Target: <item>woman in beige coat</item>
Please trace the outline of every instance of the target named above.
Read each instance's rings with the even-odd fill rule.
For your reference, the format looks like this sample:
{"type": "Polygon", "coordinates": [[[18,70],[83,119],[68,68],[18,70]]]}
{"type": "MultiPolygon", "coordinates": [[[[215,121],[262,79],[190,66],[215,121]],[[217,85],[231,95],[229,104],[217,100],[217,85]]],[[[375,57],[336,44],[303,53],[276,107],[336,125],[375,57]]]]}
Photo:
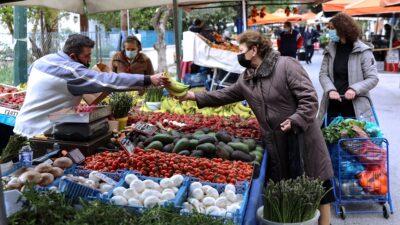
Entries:
{"type": "MultiPolygon", "coordinates": [[[[241,54],[238,55],[238,60],[241,65],[247,68],[234,85],[217,91],[196,93],[190,92],[181,100],[195,100],[199,108],[206,107],[215,107],[244,100],[248,102],[260,125],[268,153],[267,177],[275,181],[295,177],[304,173],[308,176],[325,180],[324,184],[327,189],[331,189],[330,179],[333,175],[331,162],[323,136],[316,118],[318,107],[318,100],[316,92],[306,72],[297,60],[289,57],[281,57],[279,53],[271,48],[271,42],[256,31],[248,31],[240,35],[238,40],[241,54]]],[[[321,213],[320,224],[328,225],[330,220],[330,202],[334,201],[334,195],[330,191],[321,202],[321,213]]]]}
{"type": "Polygon", "coordinates": [[[329,27],[330,29],[329,33],[331,41],[323,53],[324,57],[321,67],[319,78],[324,91],[319,113],[318,118],[321,125],[323,124],[325,113],[331,119],[338,116],[349,117],[375,122],[371,109],[371,106],[367,99],[359,96],[369,96],[369,91],[377,85],[378,81],[376,63],[372,52],[372,48],[358,39],[361,31],[358,25],[350,15],[339,13],[330,20],[329,27]]]}

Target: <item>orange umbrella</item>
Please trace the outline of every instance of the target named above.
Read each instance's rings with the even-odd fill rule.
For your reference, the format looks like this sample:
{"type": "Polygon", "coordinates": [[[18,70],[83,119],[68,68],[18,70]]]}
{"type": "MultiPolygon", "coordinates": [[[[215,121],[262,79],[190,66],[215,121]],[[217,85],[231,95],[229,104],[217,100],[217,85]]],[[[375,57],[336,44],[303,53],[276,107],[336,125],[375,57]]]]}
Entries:
{"type": "Polygon", "coordinates": [[[392,6],[400,6],[400,0],[384,0],[383,3],[383,4],[385,7],[392,6]]]}
{"type": "Polygon", "coordinates": [[[302,16],[302,20],[305,21],[310,20],[314,20],[316,18],[316,14],[312,13],[313,12],[309,12],[305,14],[300,15],[302,16]]]}
{"type": "Polygon", "coordinates": [[[385,14],[396,13],[400,12],[400,8],[399,6],[387,7],[383,7],[383,0],[359,0],[352,4],[346,6],[344,12],[350,15],[356,16],[369,15],[385,14]]]}
{"type": "Polygon", "coordinates": [[[254,18],[252,17],[248,19],[248,26],[253,26],[266,24],[281,23],[285,22],[287,19],[283,17],[278,16],[268,13],[265,12],[265,16],[262,18],[259,16],[258,16],[254,18]]]}
{"type": "Polygon", "coordinates": [[[349,4],[354,3],[354,0],[333,0],[322,4],[323,10],[325,12],[338,12],[343,11],[345,6],[349,4]]]}
{"type": "Polygon", "coordinates": [[[279,16],[277,17],[285,18],[285,21],[292,21],[290,22],[301,21],[302,19],[301,15],[295,14],[290,13],[289,16],[287,16],[284,9],[278,9],[271,15],[279,16]]]}

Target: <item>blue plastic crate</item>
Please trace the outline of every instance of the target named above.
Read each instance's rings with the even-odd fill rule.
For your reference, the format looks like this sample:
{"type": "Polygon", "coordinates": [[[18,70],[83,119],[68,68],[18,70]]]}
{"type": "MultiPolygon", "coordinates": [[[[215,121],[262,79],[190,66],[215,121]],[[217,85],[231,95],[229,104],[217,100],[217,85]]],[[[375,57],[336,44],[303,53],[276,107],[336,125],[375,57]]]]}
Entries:
{"type": "Polygon", "coordinates": [[[23,168],[22,164],[19,162],[15,163],[14,162],[12,166],[9,170],[5,171],[1,171],[1,176],[8,176],[19,169],[23,168]]]}
{"type": "MultiPolygon", "coordinates": [[[[228,212],[224,215],[226,216],[214,215],[208,215],[211,217],[218,219],[224,219],[222,220],[227,221],[229,220],[238,225],[243,223],[244,218],[246,211],[247,204],[249,196],[249,183],[246,181],[242,182],[239,182],[235,184],[236,192],[236,194],[243,194],[243,200],[240,209],[235,212],[235,213],[228,212]]],[[[222,184],[205,182],[200,182],[203,186],[208,185],[216,189],[219,193],[220,195],[223,191],[224,192],[226,184],[222,184]]],[[[188,189],[190,186],[190,184],[194,182],[199,182],[195,179],[193,179],[189,182],[188,189]]],[[[186,191],[185,202],[189,197],[189,191],[186,191]]],[[[182,203],[179,208],[182,208],[183,201],[182,203]]]]}
{"type": "MultiPolygon", "coordinates": [[[[171,206],[177,207],[183,204],[184,200],[187,195],[187,193],[189,185],[189,179],[188,177],[184,177],[183,183],[176,194],[174,199],[166,202],[163,206],[164,207],[171,206]]],[[[118,187],[122,187],[129,188],[129,184],[126,183],[125,180],[126,175],[130,174],[134,174],[137,175],[137,174],[132,171],[128,171],[124,173],[123,177],[120,181],[115,187],[115,188],[110,191],[102,200],[104,202],[110,203],[110,200],[113,196],[113,190],[118,187]]],[[[141,181],[148,180],[152,180],[158,183],[164,178],[149,177],[147,176],[142,176],[138,175],[138,177],[141,181]]],[[[145,211],[146,209],[145,207],[127,206],[122,206],[133,210],[141,213],[145,211]]]]}
{"type": "MultiPolygon", "coordinates": [[[[101,199],[101,192],[98,190],[76,183],[65,178],[62,178],[59,185],[59,189],[60,191],[65,193],[66,197],[71,199],[75,198],[80,197],[84,199],[93,199],[93,198],[97,199],[101,199]]],[[[83,170],[82,167],[75,167],[67,170],[66,170],[64,174],[71,174],[75,176],[81,176],[87,178],[89,177],[89,174],[93,171],[89,170],[83,170]]],[[[107,172],[100,172],[103,174],[109,177],[114,180],[114,181],[119,182],[122,177],[124,173],[124,171],[120,171],[115,173],[107,172]]]]}

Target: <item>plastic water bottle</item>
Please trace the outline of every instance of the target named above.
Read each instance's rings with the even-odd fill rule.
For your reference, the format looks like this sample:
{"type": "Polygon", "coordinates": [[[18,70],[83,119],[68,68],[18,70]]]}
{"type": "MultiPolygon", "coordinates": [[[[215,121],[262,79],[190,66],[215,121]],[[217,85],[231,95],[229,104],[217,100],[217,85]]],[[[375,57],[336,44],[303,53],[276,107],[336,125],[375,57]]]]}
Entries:
{"type": "Polygon", "coordinates": [[[24,167],[28,167],[32,166],[33,154],[32,148],[28,145],[22,147],[19,153],[19,161],[24,167]]]}
{"type": "Polygon", "coordinates": [[[60,151],[60,145],[58,143],[54,143],[53,146],[53,151],[60,151]]]}
{"type": "Polygon", "coordinates": [[[364,117],[364,113],[360,113],[359,120],[360,121],[364,121],[365,120],[364,117]]]}

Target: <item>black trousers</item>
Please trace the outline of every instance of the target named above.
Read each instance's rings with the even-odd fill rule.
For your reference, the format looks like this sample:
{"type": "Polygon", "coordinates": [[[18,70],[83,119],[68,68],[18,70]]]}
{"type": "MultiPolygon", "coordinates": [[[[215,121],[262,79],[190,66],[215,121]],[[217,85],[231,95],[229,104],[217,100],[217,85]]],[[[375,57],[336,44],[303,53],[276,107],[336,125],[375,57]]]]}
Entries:
{"type": "Polygon", "coordinates": [[[310,62],[313,56],[314,52],[314,46],[307,46],[305,47],[306,61],[309,62],[310,62]]]}
{"type": "Polygon", "coordinates": [[[13,135],[13,127],[3,124],[0,123],[0,154],[1,154],[3,149],[7,144],[10,136],[13,135]]]}

